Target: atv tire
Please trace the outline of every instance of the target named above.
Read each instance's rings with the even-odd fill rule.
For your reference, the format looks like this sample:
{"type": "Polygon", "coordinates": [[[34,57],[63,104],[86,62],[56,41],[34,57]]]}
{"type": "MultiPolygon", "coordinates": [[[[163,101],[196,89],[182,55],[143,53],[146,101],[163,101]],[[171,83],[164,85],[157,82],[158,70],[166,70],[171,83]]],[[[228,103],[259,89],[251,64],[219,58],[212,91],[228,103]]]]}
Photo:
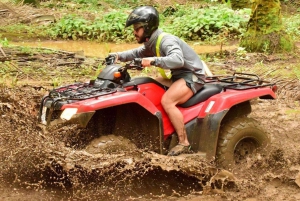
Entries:
{"type": "Polygon", "coordinates": [[[232,169],[236,165],[240,163],[246,159],[246,157],[253,153],[257,148],[261,149],[265,148],[270,141],[269,137],[263,130],[259,125],[258,122],[253,119],[245,117],[240,118],[236,118],[227,123],[221,127],[218,143],[217,152],[216,157],[217,155],[217,163],[219,167],[227,169],[232,169]]]}
{"type": "Polygon", "coordinates": [[[105,135],[107,136],[102,136],[98,138],[95,138],[85,149],[88,153],[95,154],[114,154],[130,152],[138,149],[137,148],[130,140],[121,136],[113,135],[105,135]]]}

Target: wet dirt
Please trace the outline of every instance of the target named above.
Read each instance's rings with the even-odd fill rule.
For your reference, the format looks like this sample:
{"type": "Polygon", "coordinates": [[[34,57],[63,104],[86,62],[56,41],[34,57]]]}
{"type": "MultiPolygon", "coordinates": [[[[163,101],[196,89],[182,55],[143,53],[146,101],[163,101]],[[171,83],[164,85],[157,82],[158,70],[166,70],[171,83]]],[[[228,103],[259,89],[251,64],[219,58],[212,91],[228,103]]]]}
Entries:
{"type": "MultiPolygon", "coordinates": [[[[0,88],[0,162],[0,200],[154,200],[245,200],[249,201],[266,200],[300,200],[299,186],[300,182],[300,144],[299,128],[300,110],[299,103],[300,97],[299,90],[300,86],[299,79],[288,80],[278,77],[278,100],[256,100],[252,102],[252,112],[250,116],[259,121],[264,129],[270,134],[272,141],[266,152],[256,154],[234,169],[229,171],[217,168],[213,161],[207,161],[197,154],[182,155],[177,157],[169,157],[144,150],[136,149],[128,140],[118,138],[113,135],[94,140],[88,148],[78,148],[73,144],[83,137],[86,131],[75,126],[68,126],[46,132],[38,125],[37,116],[41,99],[48,89],[52,87],[49,83],[51,77],[60,76],[71,82],[66,72],[71,72],[75,67],[67,63],[57,66],[57,60],[64,60],[61,52],[55,52],[46,55],[38,54],[40,59],[35,59],[29,63],[33,66],[42,66],[48,73],[40,74],[36,71],[30,74],[31,79],[39,78],[37,82],[28,82],[28,76],[20,76],[18,85],[9,87],[2,84],[0,88]],[[46,60],[48,65],[42,65],[46,60]],[[59,71],[52,70],[59,67],[59,71]]],[[[242,60],[234,56],[234,52],[229,52],[226,58],[209,62],[213,73],[224,68],[228,74],[243,65],[245,73],[259,62],[274,67],[286,64],[287,70],[298,64],[300,60],[297,54],[284,57],[279,55],[247,54],[250,59],[242,60]]],[[[75,63],[76,68],[80,68],[85,65],[99,62],[87,57],[82,57],[80,63],[75,63]]],[[[20,54],[12,54],[7,56],[19,65],[20,54]]],[[[18,66],[20,70],[25,70],[28,66],[18,66]]],[[[69,61],[73,57],[68,57],[64,59],[69,61]]],[[[5,52],[15,52],[6,49],[5,52]]]]}

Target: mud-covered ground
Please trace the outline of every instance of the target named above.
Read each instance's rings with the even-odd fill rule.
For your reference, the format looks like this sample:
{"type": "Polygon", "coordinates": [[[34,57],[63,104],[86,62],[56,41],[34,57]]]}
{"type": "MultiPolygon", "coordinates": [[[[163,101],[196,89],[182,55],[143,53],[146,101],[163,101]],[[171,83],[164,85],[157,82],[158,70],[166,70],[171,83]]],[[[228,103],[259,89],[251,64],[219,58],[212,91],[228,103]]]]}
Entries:
{"type": "MultiPolygon", "coordinates": [[[[99,61],[64,52],[41,53],[27,54],[24,62],[24,54],[18,54],[19,50],[15,48],[4,48],[7,57],[1,60],[10,60],[1,63],[1,68],[8,67],[13,68],[9,72],[10,76],[3,80],[0,89],[0,200],[7,200],[182,200],[245,200],[249,201],[264,200],[300,200],[300,194],[299,188],[300,182],[300,140],[299,129],[300,109],[299,105],[300,93],[299,77],[292,67],[297,66],[300,60],[298,54],[280,55],[249,54],[243,60],[232,52],[222,59],[208,62],[214,74],[224,68],[229,75],[235,70],[242,70],[246,72],[254,72],[279,84],[278,99],[274,100],[253,100],[251,116],[259,121],[266,131],[270,134],[272,141],[266,153],[254,155],[238,167],[230,171],[218,169],[212,161],[206,161],[197,154],[185,155],[174,157],[167,157],[143,150],[138,150],[125,139],[117,139],[113,135],[101,140],[101,142],[112,142],[121,140],[123,146],[105,151],[95,153],[89,149],[76,149],[71,145],[84,136],[85,131],[72,126],[46,131],[38,125],[37,118],[41,98],[51,87],[53,77],[60,77],[70,81],[74,80],[72,72],[89,65],[96,68],[99,61]],[[11,77],[18,76],[18,81],[12,84],[11,77]],[[283,77],[285,72],[293,75],[288,79],[283,77]],[[280,71],[276,75],[268,76],[276,71],[280,71]],[[34,71],[27,71],[31,65],[34,71]],[[259,64],[261,68],[253,67],[259,64]],[[43,72],[39,71],[42,65],[43,72]]],[[[82,79],[86,79],[90,75],[83,75],[82,79]]]]}

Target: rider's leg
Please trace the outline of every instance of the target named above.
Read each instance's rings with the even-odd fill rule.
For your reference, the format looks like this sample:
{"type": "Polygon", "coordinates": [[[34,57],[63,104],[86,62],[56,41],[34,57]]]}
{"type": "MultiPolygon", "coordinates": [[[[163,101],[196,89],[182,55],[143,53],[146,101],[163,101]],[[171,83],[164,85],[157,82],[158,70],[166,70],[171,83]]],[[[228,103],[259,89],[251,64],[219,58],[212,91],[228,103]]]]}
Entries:
{"type": "Polygon", "coordinates": [[[181,104],[185,102],[191,97],[193,96],[193,93],[191,89],[187,86],[186,81],[182,78],[173,83],[163,96],[161,101],[162,105],[168,116],[178,135],[179,140],[179,144],[187,146],[189,145],[189,143],[184,125],[184,121],[183,116],[179,109],[175,105],[181,104]]]}
{"type": "Polygon", "coordinates": [[[162,77],[158,77],[156,78],[155,79],[155,80],[164,85],[168,87],[170,87],[172,83],[172,80],[170,79],[166,79],[162,77]]]}

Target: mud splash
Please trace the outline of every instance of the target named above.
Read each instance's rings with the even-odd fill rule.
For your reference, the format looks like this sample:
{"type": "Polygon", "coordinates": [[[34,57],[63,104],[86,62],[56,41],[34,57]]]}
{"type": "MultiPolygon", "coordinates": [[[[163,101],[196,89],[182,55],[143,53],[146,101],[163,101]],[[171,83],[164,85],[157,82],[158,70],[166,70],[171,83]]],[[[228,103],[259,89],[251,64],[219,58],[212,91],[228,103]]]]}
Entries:
{"type": "MultiPolygon", "coordinates": [[[[278,147],[271,148],[269,153],[265,155],[258,155],[249,159],[243,164],[232,172],[218,169],[212,164],[195,154],[175,157],[169,157],[137,149],[123,138],[121,145],[127,145],[118,150],[113,142],[120,140],[113,135],[94,140],[89,147],[82,149],[77,149],[68,142],[73,139],[82,135],[85,131],[72,126],[66,127],[46,133],[37,125],[36,117],[40,99],[45,92],[26,85],[21,88],[0,88],[0,110],[1,120],[0,139],[1,145],[0,152],[1,164],[0,179],[2,184],[0,192],[1,196],[7,200],[18,200],[21,196],[23,200],[62,200],[66,199],[77,200],[177,200],[195,197],[199,199],[218,200],[225,198],[232,200],[239,200],[258,196],[263,192],[267,193],[266,197],[273,197],[279,193],[277,187],[284,186],[295,193],[298,187],[295,182],[300,169],[299,153],[295,158],[291,155],[300,152],[296,147],[288,152],[278,147]],[[101,150],[102,145],[108,143],[111,149],[101,150]]],[[[268,102],[255,103],[255,107],[267,108],[272,105],[268,102]]],[[[281,199],[285,198],[288,194],[282,194],[281,199]]]]}
{"type": "MultiPolygon", "coordinates": [[[[185,196],[197,192],[201,192],[208,187],[216,190],[221,188],[218,179],[210,180],[218,175],[218,169],[214,167],[196,154],[177,157],[168,157],[137,149],[125,140],[121,151],[114,149],[114,145],[110,145],[111,149],[96,149],[91,146],[80,150],[70,146],[69,142],[71,138],[82,135],[84,131],[71,126],[45,133],[37,123],[36,117],[39,105],[37,104],[44,93],[42,90],[37,90],[28,86],[20,88],[1,88],[0,92],[2,95],[0,101],[1,128],[0,133],[1,144],[0,155],[1,161],[0,166],[1,170],[0,174],[1,182],[5,183],[19,193],[23,192],[27,194],[40,192],[50,198],[84,199],[121,200],[136,198],[155,198],[185,196]]],[[[230,172],[226,172],[221,184],[234,182],[234,177],[230,172]]],[[[96,144],[115,141],[114,136],[109,136],[104,139],[100,139],[96,144]]]]}

